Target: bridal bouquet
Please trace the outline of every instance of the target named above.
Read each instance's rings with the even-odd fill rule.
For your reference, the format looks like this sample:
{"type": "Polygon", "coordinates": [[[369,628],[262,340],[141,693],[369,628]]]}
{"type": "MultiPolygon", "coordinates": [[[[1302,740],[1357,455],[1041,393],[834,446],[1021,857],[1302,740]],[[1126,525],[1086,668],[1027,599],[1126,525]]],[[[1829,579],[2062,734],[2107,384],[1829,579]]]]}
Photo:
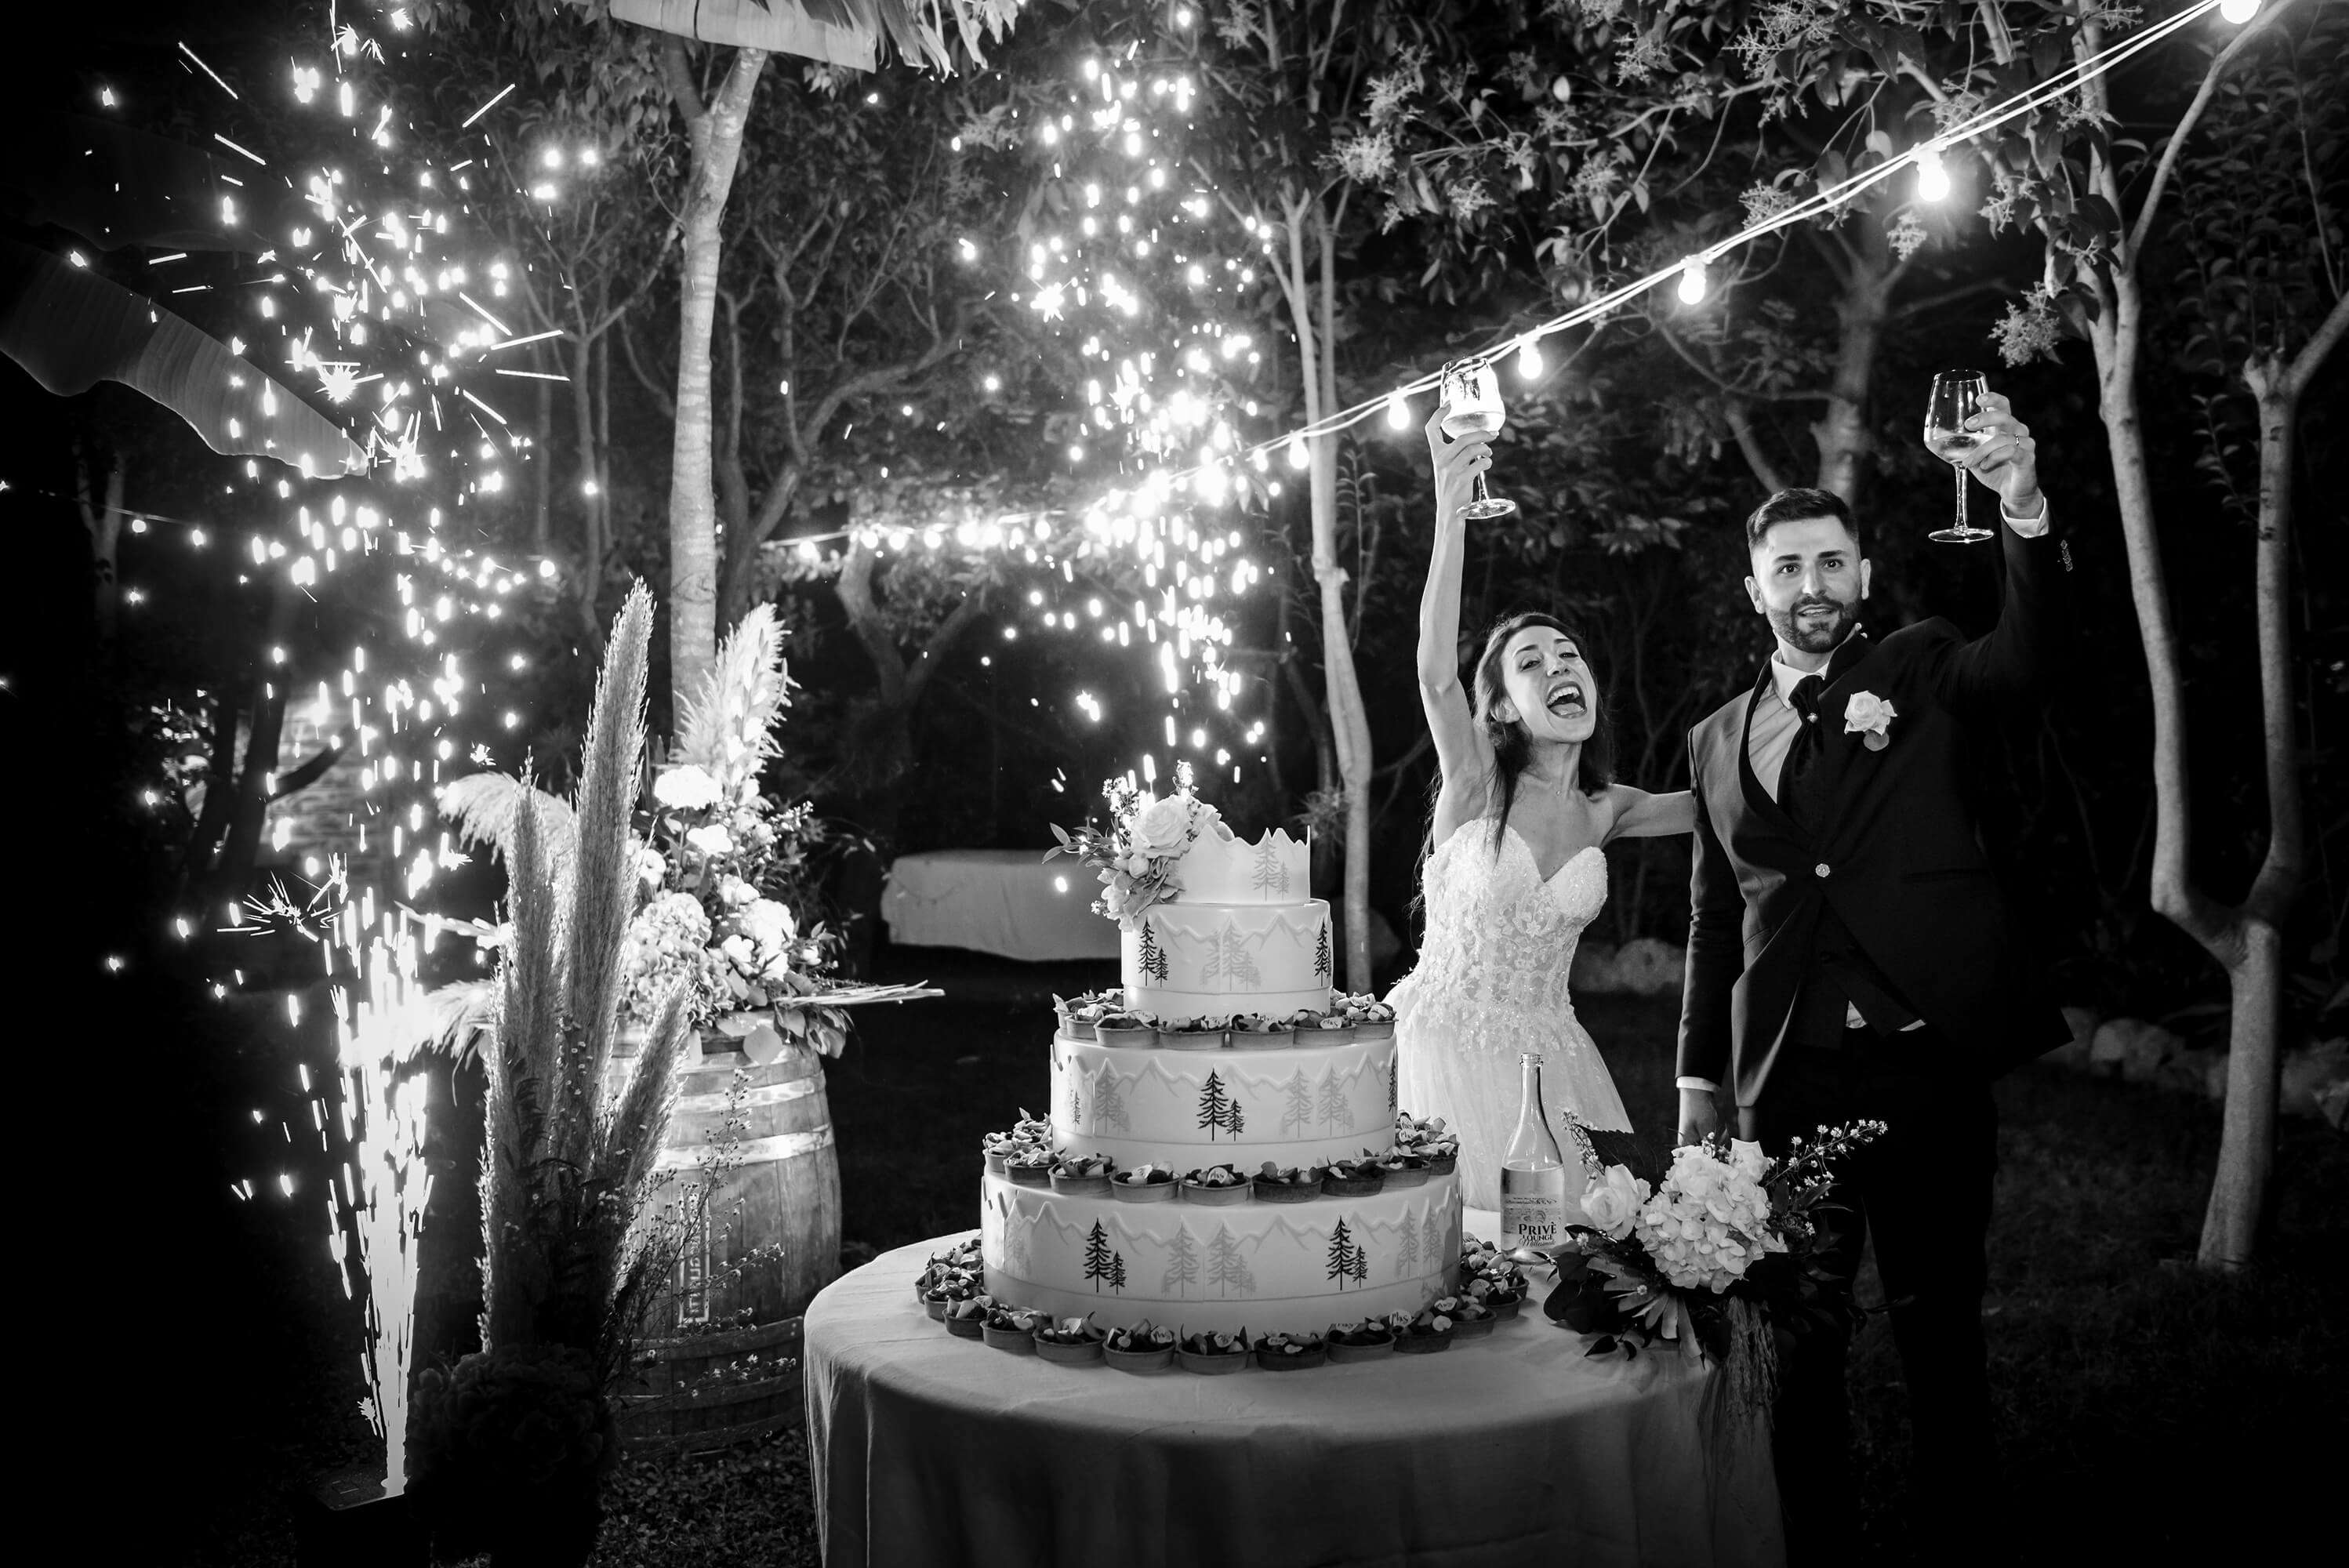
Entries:
{"type": "Polygon", "coordinates": [[[1176,763],[1174,793],[1161,799],[1138,788],[1130,778],[1109,779],[1102,789],[1111,807],[1111,827],[1105,831],[1085,823],[1072,832],[1051,824],[1058,844],[1043,858],[1069,855],[1096,871],[1104,891],[1092,906],[1093,912],[1130,926],[1151,906],[1174,898],[1182,890],[1174,867],[1201,833],[1221,821],[1216,808],[1195,798],[1190,765],[1176,763]]]}
{"type": "Polygon", "coordinates": [[[1793,1140],[1787,1156],[1772,1160],[1755,1143],[1716,1136],[1674,1150],[1669,1168],[1652,1183],[1622,1164],[1601,1164],[1581,1124],[1569,1118],[1589,1180],[1581,1202],[1590,1224],[1568,1227],[1580,1245],[1558,1262],[1559,1283],[1546,1303],[1547,1315],[1593,1339],[1588,1355],[1602,1356],[1672,1340],[1719,1358],[1731,1368],[1734,1397],[1750,1409],[1766,1406],[1775,1367],[1772,1333],[1795,1331],[1802,1313],[1817,1310],[1819,1274],[1812,1262],[1818,1233],[1811,1212],[1834,1188],[1832,1164],[1884,1133],[1884,1123],[1869,1120],[1820,1131],[1816,1140],[1793,1140]]]}

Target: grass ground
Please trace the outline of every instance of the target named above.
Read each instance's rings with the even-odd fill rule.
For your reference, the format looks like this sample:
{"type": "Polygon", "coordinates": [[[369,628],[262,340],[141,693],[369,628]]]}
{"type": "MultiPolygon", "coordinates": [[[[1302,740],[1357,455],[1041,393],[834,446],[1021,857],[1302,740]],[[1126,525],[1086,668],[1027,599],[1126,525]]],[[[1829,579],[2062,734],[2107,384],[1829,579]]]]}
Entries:
{"type": "MultiPolygon", "coordinates": [[[[1992,1243],[1991,1350],[2005,1481],[1984,1504],[2011,1528],[2012,1562],[2184,1558],[2189,1553],[2266,1551],[2298,1542],[2326,1510],[2349,1439],[2349,1140],[2310,1122],[2287,1123],[2279,1150],[2275,1222],[2258,1272],[2214,1278],[2189,1266],[2219,1133],[2212,1107],[2158,1091],[2031,1068],[2000,1084],[2002,1166],[1992,1243]]],[[[1044,1102],[1050,994],[1105,983],[1102,969],[1010,965],[958,954],[899,952],[888,976],[943,982],[948,998],[866,1012],[856,1043],[827,1076],[843,1171],[848,1261],[971,1224],[979,1135],[1044,1102]]],[[[319,1243],[288,1207],[276,1231],[256,1221],[234,1240],[241,1268],[261,1283],[238,1337],[254,1361],[236,1373],[252,1405],[243,1460],[197,1493],[210,1505],[199,1562],[290,1562],[284,1490],[365,1449],[354,1417],[356,1355],[319,1243]]],[[[597,1562],[610,1568],[815,1563],[803,1438],[790,1431],[718,1458],[630,1465],[621,1474],[597,1562]]],[[[1880,1562],[1909,1559],[1906,1404],[1888,1326],[1879,1316],[1861,1333],[1853,1366],[1871,1546],[1880,1562]]],[[[1597,996],[1582,1009],[1642,1127],[1669,1117],[1673,1003],[1597,996]]],[[[1865,1276],[1862,1301],[1881,1299],[1865,1276]]]]}

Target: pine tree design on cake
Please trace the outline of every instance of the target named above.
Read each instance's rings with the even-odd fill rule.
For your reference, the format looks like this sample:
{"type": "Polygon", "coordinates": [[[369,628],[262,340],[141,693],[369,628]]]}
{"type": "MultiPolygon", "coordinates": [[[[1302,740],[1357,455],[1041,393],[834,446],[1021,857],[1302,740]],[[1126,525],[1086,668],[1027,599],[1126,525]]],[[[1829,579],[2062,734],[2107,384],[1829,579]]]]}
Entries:
{"type": "Polygon", "coordinates": [[[1142,976],[1164,984],[1170,972],[1166,951],[1157,941],[1153,923],[1145,917],[1142,925],[1138,963],[1142,976]]]}
{"type": "Polygon", "coordinates": [[[1350,1101],[1336,1073],[1333,1069],[1322,1077],[1318,1105],[1318,1119],[1324,1132],[1351,1132],[1355,1125],[1350,1101]]]}
{"type": "Polygon", "coordinates": [[[1250,882],[1251,889],[1270,898],[1287,898],[1290,885],[1289,872],[1274,845],[1268,841],[1255,847],[1250,882]]]}
{"type": "Polygon", "coordinates": [[[1313,1102],[1311,1087],[1300,1067],[1282,1087],[1285,1096],[1280,1131],[1285,1138],[1294,1130],[1295,1136],[1303,1137],[1312,1120],[1313,1102]]]}
{"type": "Polygon", "coordinates": [[[1318,934],[1315,958],[1315,976],[1318,983],[1326,985],[1331,983],[1333,972],[1333,960],[1329,924],[1325,922],[1320,927],[1318,934]]]}
{"type": "Polygon", "coordinates": [[[1203,988],[1219,985],[1225,990],[1260,986],[1261,975],[1246,935],[1228,923],[1209,940],[1208,952],[1200,978],[1203,988]]]}
{"type": "Polygon", "coordinates": [[[1245,1128],[1245,1117],[1241,1104],[1236,1094],[1227,1102],[1224,1123],[1226,1132],[1237,1140],[1245,1128]]]}
{"type": "Polygon", "coordinates": [[[1357,1250],[1352,1243],[1350,1230],[1344,1219],[1340,1218],[1336,1222],[1331,1237],[1325,1271],[1326,1277],[1335,1280],[1342,1292],[1349,1280],[1356,1278],[1357,1250]]]}
{"type": "Polygon", "coordinates": [[[1121,1295],[1127,1283],[1126,1267],[1121,1252],[1113,1252],[1107,1278],[1112,1293],[1121,1295]]]}
{"type": "Polygon", "coordinates": [[[1212,1069],[1200,1096],[1197,1127],[1209,1131],[1212,1143],[1218,1132],[1227,1129],[1229,1102],[1218,1071],[1212,1069]]]}
{"type": "Polygon", "coordinates": [[[1084,1130],[1083,1117],[1083,1101],[1077,1076],[1071,1074],[1069,1084],[1069,1115],[1071,1130],[1080,1131],[1084,1130]]]}
{"type": "Polygon", "coordinates": [[[1370,1272],[1367,1258],[1367,1249],[1358,1245],[1354,1250],[1351,1270],[1351,1278],[1358,1287],[1366,1284],[1370,1272]]]}
{"type": "Polygon", "coordinates": [[[1389,1112],[1392,1117],[1399,1110],[1399,1056],[1391,1055],[1388,1079],[1389,1099],[1389,1112]]]}
{"type": "Polygon", "coordinates": [[[1427,1209],[1423,1222],[1420,1253],[1425,1265],[1439,1264],[1444,1254],[1444,1231],[1437,1214],[1435,1206],[1432,1202],[1427,1209]]]}
{"type": "Polygon", "coordinates": [[[1219,1223],[1216,1234],[1208,1245],[1206,1281],[1226,1297],[1235,1289],[1244,1295],[1253,1294],[1257,1284],[1239,1253],[1239,1243],[1226,1224],[1219,1223]]]}
{"type": "Polygon", "coordinates": [[[1105,1065],[1095,1081],[1093,1095],[1093,1111],[1095,1130],[1107,1130],[1123,1134],[1131,1132],[1130,1119],[1123,1102],[1123,1095],[1112,1070],[1105,1065]]]}
{"type": "Polygon", "coordinates": [[[1185,1296],[1191,1285],[1198,1283],[1200,1260],[1195,1242],[1186,1227],[1179,1227],[1168,1247],[1168,1265],[1160,1287],[1162,1293],[1171,1290],[1185,1296]]]}
{"type": "Polygon", "coordinates": [[[1411,1274],[1419,1260],[1420,1249],[1417,1228],[1407,1221],[1400,1226],[1396,1241],[1396,1277],[1402,1278],[1411,1274]]]}
{"type": "Polygon", "coordinates": [[[1103,1223],[1097,1219],[1092,1225],[1087,1238],[1084,1264],[1081,1277],[1094,1281],[1093,1287],[1097,1295],[1103,1280],[1110,1274],[1112,1253],[1107,1239],[1103,1223]]]}

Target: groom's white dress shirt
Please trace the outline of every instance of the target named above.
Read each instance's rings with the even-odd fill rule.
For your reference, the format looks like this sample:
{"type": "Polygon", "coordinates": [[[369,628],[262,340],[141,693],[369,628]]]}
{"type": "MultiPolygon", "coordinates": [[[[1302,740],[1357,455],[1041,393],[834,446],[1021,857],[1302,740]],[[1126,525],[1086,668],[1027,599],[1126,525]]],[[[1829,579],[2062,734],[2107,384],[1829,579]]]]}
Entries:
{"type": "MultiPolygon", "coordinates": [[[[1801,717],[1790,696],[1795,685],[1809,673],[1787,665],[1775,647],[1769,662],[1774,700],[1755,705],[1747,736],[1747,755],[1758,780],[1775,801],[1778,797],[1780,776],[1801,717]]],[[[2035,518],[2019,518],[2001,505],[2002,521],[2021,538],[2036,538],[2045,534],[2050,523],[2050,513],[2044,499],[2035,518]]],[[[1693,1076],[1676,1078],[1676,1088],[1714,1091],[1718,1086],[1713,1081],[1693,1076]]],[[[1866,1022],[1856,1005],[1847,1006],[1847,1027],[1863,1027],[1866,1022]]],[[[1921,1017],[1908,1025],[1903,1032],[1924,1026],[1921,1017]]]]}

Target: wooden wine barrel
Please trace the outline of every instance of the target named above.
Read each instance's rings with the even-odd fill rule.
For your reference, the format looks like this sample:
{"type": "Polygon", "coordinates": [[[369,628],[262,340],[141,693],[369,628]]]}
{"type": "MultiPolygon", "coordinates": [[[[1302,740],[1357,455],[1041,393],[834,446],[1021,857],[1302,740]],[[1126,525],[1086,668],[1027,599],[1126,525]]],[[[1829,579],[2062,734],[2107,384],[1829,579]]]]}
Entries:
{"type": "Polygon", "coordinates": [[[758,1437],[802,1418],[802,1318],[795,1317],[747,1329],[641,1342],[637,1352],[647,1363],[634,1368],[628,1389],[616,1398],[621,1449],[630,1459],[712,1449],[758,1437]]]}
{"type": "MultiPolygon", "coordinates": [[[[767,1326],[801,1315],[811,1299],[838,1274],[841,1202],[838,1162],[819,1055],[788,1043],[768,1062],[754,1061],[731,1037],[705,1034],[698,1054],[679,1064],[679,1094],[657,1169],[666,1177],[652,1202],[666,1202],[678,1180],[696,1181],[711,1139],[725,1125],[735,1073],[746,1075],[739,1109],[745,1121],[739,1162],[711,1195],[703,1233],[688,1242],[670,1294],[661,1296],[642,1330],[649,1339],[667,1339],[687,1325],[726,1321],[747,1310],[753,1323],[767,1326]]],[[[615,1046],[610,1094],[625,1080],[643,1040],[625,1031],[615,1046]]]]}

